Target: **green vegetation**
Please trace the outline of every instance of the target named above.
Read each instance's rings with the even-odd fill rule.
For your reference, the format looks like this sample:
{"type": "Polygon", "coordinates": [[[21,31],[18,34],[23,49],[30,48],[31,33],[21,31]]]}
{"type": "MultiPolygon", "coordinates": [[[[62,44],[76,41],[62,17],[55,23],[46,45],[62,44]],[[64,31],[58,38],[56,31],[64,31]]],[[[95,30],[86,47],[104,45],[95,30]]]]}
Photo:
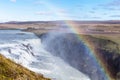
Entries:
{"type": "Polygon", "coordinates": [[[20,65],[15,63],[1,55],[0,56],[0,80],[51,80],[47,78],[42,77],[44,76],[43,75],[35,73],[25,68],[20,65]]]}
{"type": "Polygon", "coordinates": [[[116,53],[120,53],[120,42],[119,44],[120,40],[115,38],[114,39],[114,35],[113,38],[108,36],[100,36],[96,35],[92,35],[90,36],[86,36],[86,40],[90,40],[88,41],[91,42],[93,45],[94,43],[95,48],[104,50],[110,52],[116,53]]]}

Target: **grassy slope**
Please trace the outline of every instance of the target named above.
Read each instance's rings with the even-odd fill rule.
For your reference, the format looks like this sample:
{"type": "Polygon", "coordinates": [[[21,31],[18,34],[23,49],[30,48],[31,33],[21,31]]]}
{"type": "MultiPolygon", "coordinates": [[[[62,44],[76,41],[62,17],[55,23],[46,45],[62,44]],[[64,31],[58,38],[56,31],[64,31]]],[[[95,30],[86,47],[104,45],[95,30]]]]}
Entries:
{"type": "Polygon", "coordinates": [[[117,42],[117,39],[113,37],[114,38],[110,37],[112,38],[104,36],[95,36],[91,35],[93,36],[87,36],[86,39],[90,41],[89,42],[93,43],[95,47],[96,48],[97,48],[108,51],[109,52],[120,53],[120,45],[118,40],[117,42]]]}
{"type": "Polygon", "coordinates": [[[18,64],[15,63],[1,55],[0,56],[0,80],[51,80],[46,78],[45,78],[40,74],[35,73],[23,67],[18,64]]]}

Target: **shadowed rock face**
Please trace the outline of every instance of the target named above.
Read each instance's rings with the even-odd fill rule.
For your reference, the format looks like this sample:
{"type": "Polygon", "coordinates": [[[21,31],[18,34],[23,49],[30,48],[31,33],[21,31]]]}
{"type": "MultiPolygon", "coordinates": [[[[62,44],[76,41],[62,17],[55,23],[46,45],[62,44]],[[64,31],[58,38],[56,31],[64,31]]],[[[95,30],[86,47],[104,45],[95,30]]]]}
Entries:
{"type": "Polygon", "coordinates": [[[119,71],[120,73],[120,55],[116,53],[110,52],[104,50],[98,49],[99,54],[103,59],[105,63],[108,70],[113,78],[117,78],[117,80],[119,76],[119,80],[120,79],[119,75],[120,77],[119,71]]]}
{"type": "MultiPolygon", "coordinates": [[[[60,57],[65,61],[69,63],[68,64],[74,67],[80,71],[88,75],[91,79],[92,80],[107,80],[107,79],[103,71],[102,70],[102,69],[97,62],[91,52],[84,44],[81,40],[77,38],[75,34],[60,34],[56,35],[52,34],[46,34],[39,37],[43,38],[42,39],[42,43],[44,44],[44,48],[48,51],[52,53],[53,53],[53,55],[60,57]]],[[[107,47],[107,50],[105,50],[106,46],[105,48],[101,47],[100,49],[99,44],[103,46],[105,46],[112,43],[112,45],[116,46],[118,45],[117,44],[113,44],[113,42],[109,40],[107,40],[103,40],[97,39],[93,37],[91,38],[90,36],[90,39],[94,39],[95,44],[96,48],[96,49],[98,52],[97,54],[101,57],[102,57],[103,60],[106,65],[107,63],[107,66],[106,66],[113,77],[115,78],[118,73],[120,70],[120,55],[115,52],[114,54],[114,50],[116,50],[117,47],[116,48],[112,51],[106,51],[109,50],[109,47],[107,47]],[[109,41],[106,45],[105,43],[104,45],[103,41],[105,41],[105,42],[106,43],[106,41],[109,41]]],[[[119,78],[119,75],[118,76],[119,78]]]]}

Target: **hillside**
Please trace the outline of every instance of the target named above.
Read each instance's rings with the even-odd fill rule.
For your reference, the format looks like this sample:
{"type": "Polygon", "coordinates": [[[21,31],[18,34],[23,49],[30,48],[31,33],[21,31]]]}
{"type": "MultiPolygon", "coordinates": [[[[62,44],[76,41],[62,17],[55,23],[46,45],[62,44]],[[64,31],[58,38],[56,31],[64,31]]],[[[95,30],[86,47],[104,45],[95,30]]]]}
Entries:
{"type": "Polygon", "coordinates": [[[120,78],[119,79],[120,73],[120,66],[119,68],[120,64],[119,62],[120,60],[120,45],[118,40],[117,42],[115,38],[112,39],[108,37],[104,36],[105,37],[95,36],[85,36],[86,40],[87,40],[92,43],[90,44],[93,45],[94,45],[94,50],[95,48],[96,53],[99,57],[102,62],[103,62],[106,69],[109,73],[109,76],[110,74],[111,78],[114,78],[111,80],[119,80],[120,78]]]}
{"type": "Polygon", "coordinates": [[[51,79],[44,78],[43,75],[35,73],[31,71],[30,71],[27,69],[18,64],[15,63],[1,55],[0,56],[0,80],[49,80],[51,79]]]}
{"type": "Polygon", "coordinates": [[[13,22],[0,23],[0,29],[21,29],[27,31],[38,33],[45,33],[52,30],[52,31],[55,30],[62,29],[62,31],[63,31],[71,26],[68,25],[74,25],[70,27],[72,27],[78,30],[79,31],[80,29],[80,32],[78,33],[83,34],[107,34],[107,35],[112,34],[120,34],[120,29],[119,24],[120,26],[120,21],[31,21],[21,22],[11,21],[13,22]],[[68,23],[70,24],[67,24],[68,23]]]}

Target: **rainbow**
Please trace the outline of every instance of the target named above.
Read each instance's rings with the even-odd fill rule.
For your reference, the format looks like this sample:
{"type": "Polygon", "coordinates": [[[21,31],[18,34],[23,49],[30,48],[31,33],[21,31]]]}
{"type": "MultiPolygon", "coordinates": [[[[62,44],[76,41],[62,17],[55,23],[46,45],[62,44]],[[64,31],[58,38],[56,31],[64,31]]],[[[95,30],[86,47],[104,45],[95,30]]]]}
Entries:
{"type": "MultiPolygon", "coordinates": [[[[76,24],[72,21],[66,21],[68,20],[64,21],[64,22],[68,27],[70,30],[71,30],[77,35],[78,39],[82,40],[83,42],[91,52],[95,59],[98,63],[105,74],[108,80],[113,80],[112,77],[112,76],[106,67],[105,61],[99,56],[97,51],[96,51],[94,47],[95,47],[93,43],[88,40],[87,39],[87,38],[81,35],[79,35],[79,33],[83,33],[85,32],[79,29],[78,28],[76,24]]],[[[44,2],[46,1],[42,2],[42,4],[46,7],[52,12],[59,17],[64,18],[71,19],[67,17],[63,14],[59,13],[59,11],[60,9],[54,5],[50,4],[50,2],[44,2]]]]}
{"type": "Polygon", "coordinates": [[[96,52],[95,47],[93,43],[88,40],[85,36],[80,35],[80,33],[84,33],[84,31],[82,31],[79,29],[78,29],[76,24],[72,21],[64,21],[67,26],[76,34],[78,39],[83,41],[83,42],[91,52],[95,59],[98,63],[99,65],[102,69],[106,76],[108,80],[113,80],[111,73],[109,72],[107,68],[104,60],[99,56],[97,50],[96,52]]]}

